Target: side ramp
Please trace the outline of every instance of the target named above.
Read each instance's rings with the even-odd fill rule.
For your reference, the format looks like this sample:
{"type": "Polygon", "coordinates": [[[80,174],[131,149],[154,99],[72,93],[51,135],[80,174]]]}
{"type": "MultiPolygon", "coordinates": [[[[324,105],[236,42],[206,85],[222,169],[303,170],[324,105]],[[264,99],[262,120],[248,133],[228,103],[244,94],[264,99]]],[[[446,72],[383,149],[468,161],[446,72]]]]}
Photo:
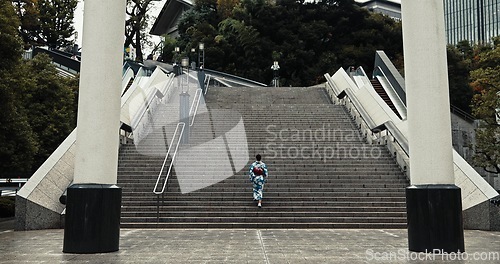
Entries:
{"type": "MultiPolygon", "coordinates": [[[[368,142],[375,144],[385,144],[390,151],[394,156],[402,170],[406,172],[407,178],[411,178],[408,169],[410,165],[408,153],[408,142],[407,138],[408,130],[407,120],[399,117],[382,99],[371,85],[369,79],[365,76],[358,76],[351,78],[350,74],[341,68],[332,76],[325,74],[326,81],[326,89],[333,101],[337,104],[341,104],[345,106],[355,120],[362,132],[368,142]]],[[[498,192],[488,183],[454,150],[453,154],[455,179],[455,184],[462,189],[462,206],[464,211],[491,199],[498,196],[498,192]]],[[[398,101],[397,103],[402,115],[406,116],[405,110],[398,101]]]]}
{"type": "MultiPolygon", "coordinates": [[[[27,230],[57,228],[62,228],[62,216],[66,206],[59,200],[73,180],[77,127],[72,132],[30,178],[26,184],[18,191],[16,198],[16,230],[27,230]]],[[[132,77],[129,72],[125,71],[122,90],[121,109],[121,124],[120,136],[123,143],[132,138],[129,132],[134,117],[129,113],[136,113],[133,115],[141,115],[151,110],[157,103],[158,98],[167,94],[173,83],[174,75],[158,67],[150,74],[141,69],[132,77]],[[133,103],[132,99],[142,98],[141,103],[133,103]]]]}

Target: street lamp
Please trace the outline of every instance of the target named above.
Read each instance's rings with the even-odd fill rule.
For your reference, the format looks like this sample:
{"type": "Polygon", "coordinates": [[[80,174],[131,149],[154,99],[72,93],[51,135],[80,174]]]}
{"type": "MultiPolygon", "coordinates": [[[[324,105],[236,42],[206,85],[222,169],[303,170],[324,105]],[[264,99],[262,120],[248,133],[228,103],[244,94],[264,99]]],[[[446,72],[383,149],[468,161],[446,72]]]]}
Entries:
{"type": "Polygon", "coordinates": [[[180,47],[176,46],[174,49],[175,54],[174,55],[174,73],[177,75],[175,76],[180,75],[180,71],[179,66],[177,63],[178,62],[178,58],[180,51],[180,47]]]}
{"type": "Polygon", "coordinates": [[[192,70],[196,70],[196,58],[193,56],[197,56],[195,54],[196,50],[195,48],[191,48],[190,55],[189,53],[189,58],[191,62],[191,66],[192,70]]]}
{"type": "Polygon", "coordinates": [[[273,65],[271,67],[274,73],[273,82],[274,87],[279,87],[279,71],[280,67],[278,63],[278,61],[274,61],[273,65]]]}
{"type": "MultiPolygon", "coordinates": [[[[186,68],[187,69],[186,80],[186,86],[188,90],[189,88],[189,58],[187,57],[185,57],[181,59],[181,65],[182,69],[186,68]]],[[[183,89],[184,91],[184,86],[182,87],[183,89]]]]}
{"type": "MultiPolygon", "coordinates": [[[[189,99],[190,101],[189,88],[189,57],[185,57],[181,59],[181,67],[187,69],[186,76],[186,80],[181,86],[180,103],[179,120],[184,123],[184,128],[181,140],[181,144],[185,144],[189,142],[189,130],[190,118],[189,114],[190,110],[190,104],[189,99]]],[[[179,77],[182,78],[182,75],[179,77]]]]}
{"type": "Polygon", "coordinates": [[[200,42],[199,44],[198,63],[200,70],[203,70],[204,66],[204,43],[202,43],[200,42]]]}

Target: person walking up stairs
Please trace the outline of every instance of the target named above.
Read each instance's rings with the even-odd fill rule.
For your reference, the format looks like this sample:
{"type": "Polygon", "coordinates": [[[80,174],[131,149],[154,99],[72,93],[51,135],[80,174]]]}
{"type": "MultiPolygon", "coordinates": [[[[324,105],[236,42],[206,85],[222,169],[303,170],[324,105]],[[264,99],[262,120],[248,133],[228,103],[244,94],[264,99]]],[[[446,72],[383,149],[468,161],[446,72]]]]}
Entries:
{"type": "Polygon", "coordinates": [[[266,164],[261,161],[261,155],[257,153],[256,157],[256,161],[250,165],[249,174],[250,181],[253,183],[253,200],[258,202],[258,207],[261,208],[262,206],[263,190],[264,186],[267,181],[268,174],[268,170],[266,164]]]}

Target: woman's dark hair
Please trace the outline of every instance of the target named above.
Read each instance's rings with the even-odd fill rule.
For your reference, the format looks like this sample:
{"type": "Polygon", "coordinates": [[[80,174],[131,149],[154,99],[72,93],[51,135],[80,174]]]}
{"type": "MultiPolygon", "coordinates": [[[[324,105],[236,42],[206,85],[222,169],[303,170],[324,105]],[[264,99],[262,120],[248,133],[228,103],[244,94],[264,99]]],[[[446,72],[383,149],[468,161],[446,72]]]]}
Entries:
{"type": "Polygon", "coordinates": [[[257,161],[261,161],[261,156],[262,155],[258,154],[257,153],[256,158],[257,161]]]}

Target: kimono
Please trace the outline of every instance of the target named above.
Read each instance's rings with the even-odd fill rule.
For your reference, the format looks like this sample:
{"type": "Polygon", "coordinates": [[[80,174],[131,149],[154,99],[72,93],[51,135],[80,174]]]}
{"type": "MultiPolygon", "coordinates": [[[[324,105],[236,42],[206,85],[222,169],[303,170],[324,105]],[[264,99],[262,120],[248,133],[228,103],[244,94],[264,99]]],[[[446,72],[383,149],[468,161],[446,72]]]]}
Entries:
{"type": "Polygon", "coordinates": [[[262,200],[263,194],[263,189],[264,185],[267,181],[268,172],[266,164],[260,161],[256,161],[250,165],[249,172],[249,180],[252,182],[253,186],[253,198],[258,201],[262,200]],[[256,167],[259,166],[263,169],[263,175],[256,175],[254,172],[254,167],[256,167]]]}

